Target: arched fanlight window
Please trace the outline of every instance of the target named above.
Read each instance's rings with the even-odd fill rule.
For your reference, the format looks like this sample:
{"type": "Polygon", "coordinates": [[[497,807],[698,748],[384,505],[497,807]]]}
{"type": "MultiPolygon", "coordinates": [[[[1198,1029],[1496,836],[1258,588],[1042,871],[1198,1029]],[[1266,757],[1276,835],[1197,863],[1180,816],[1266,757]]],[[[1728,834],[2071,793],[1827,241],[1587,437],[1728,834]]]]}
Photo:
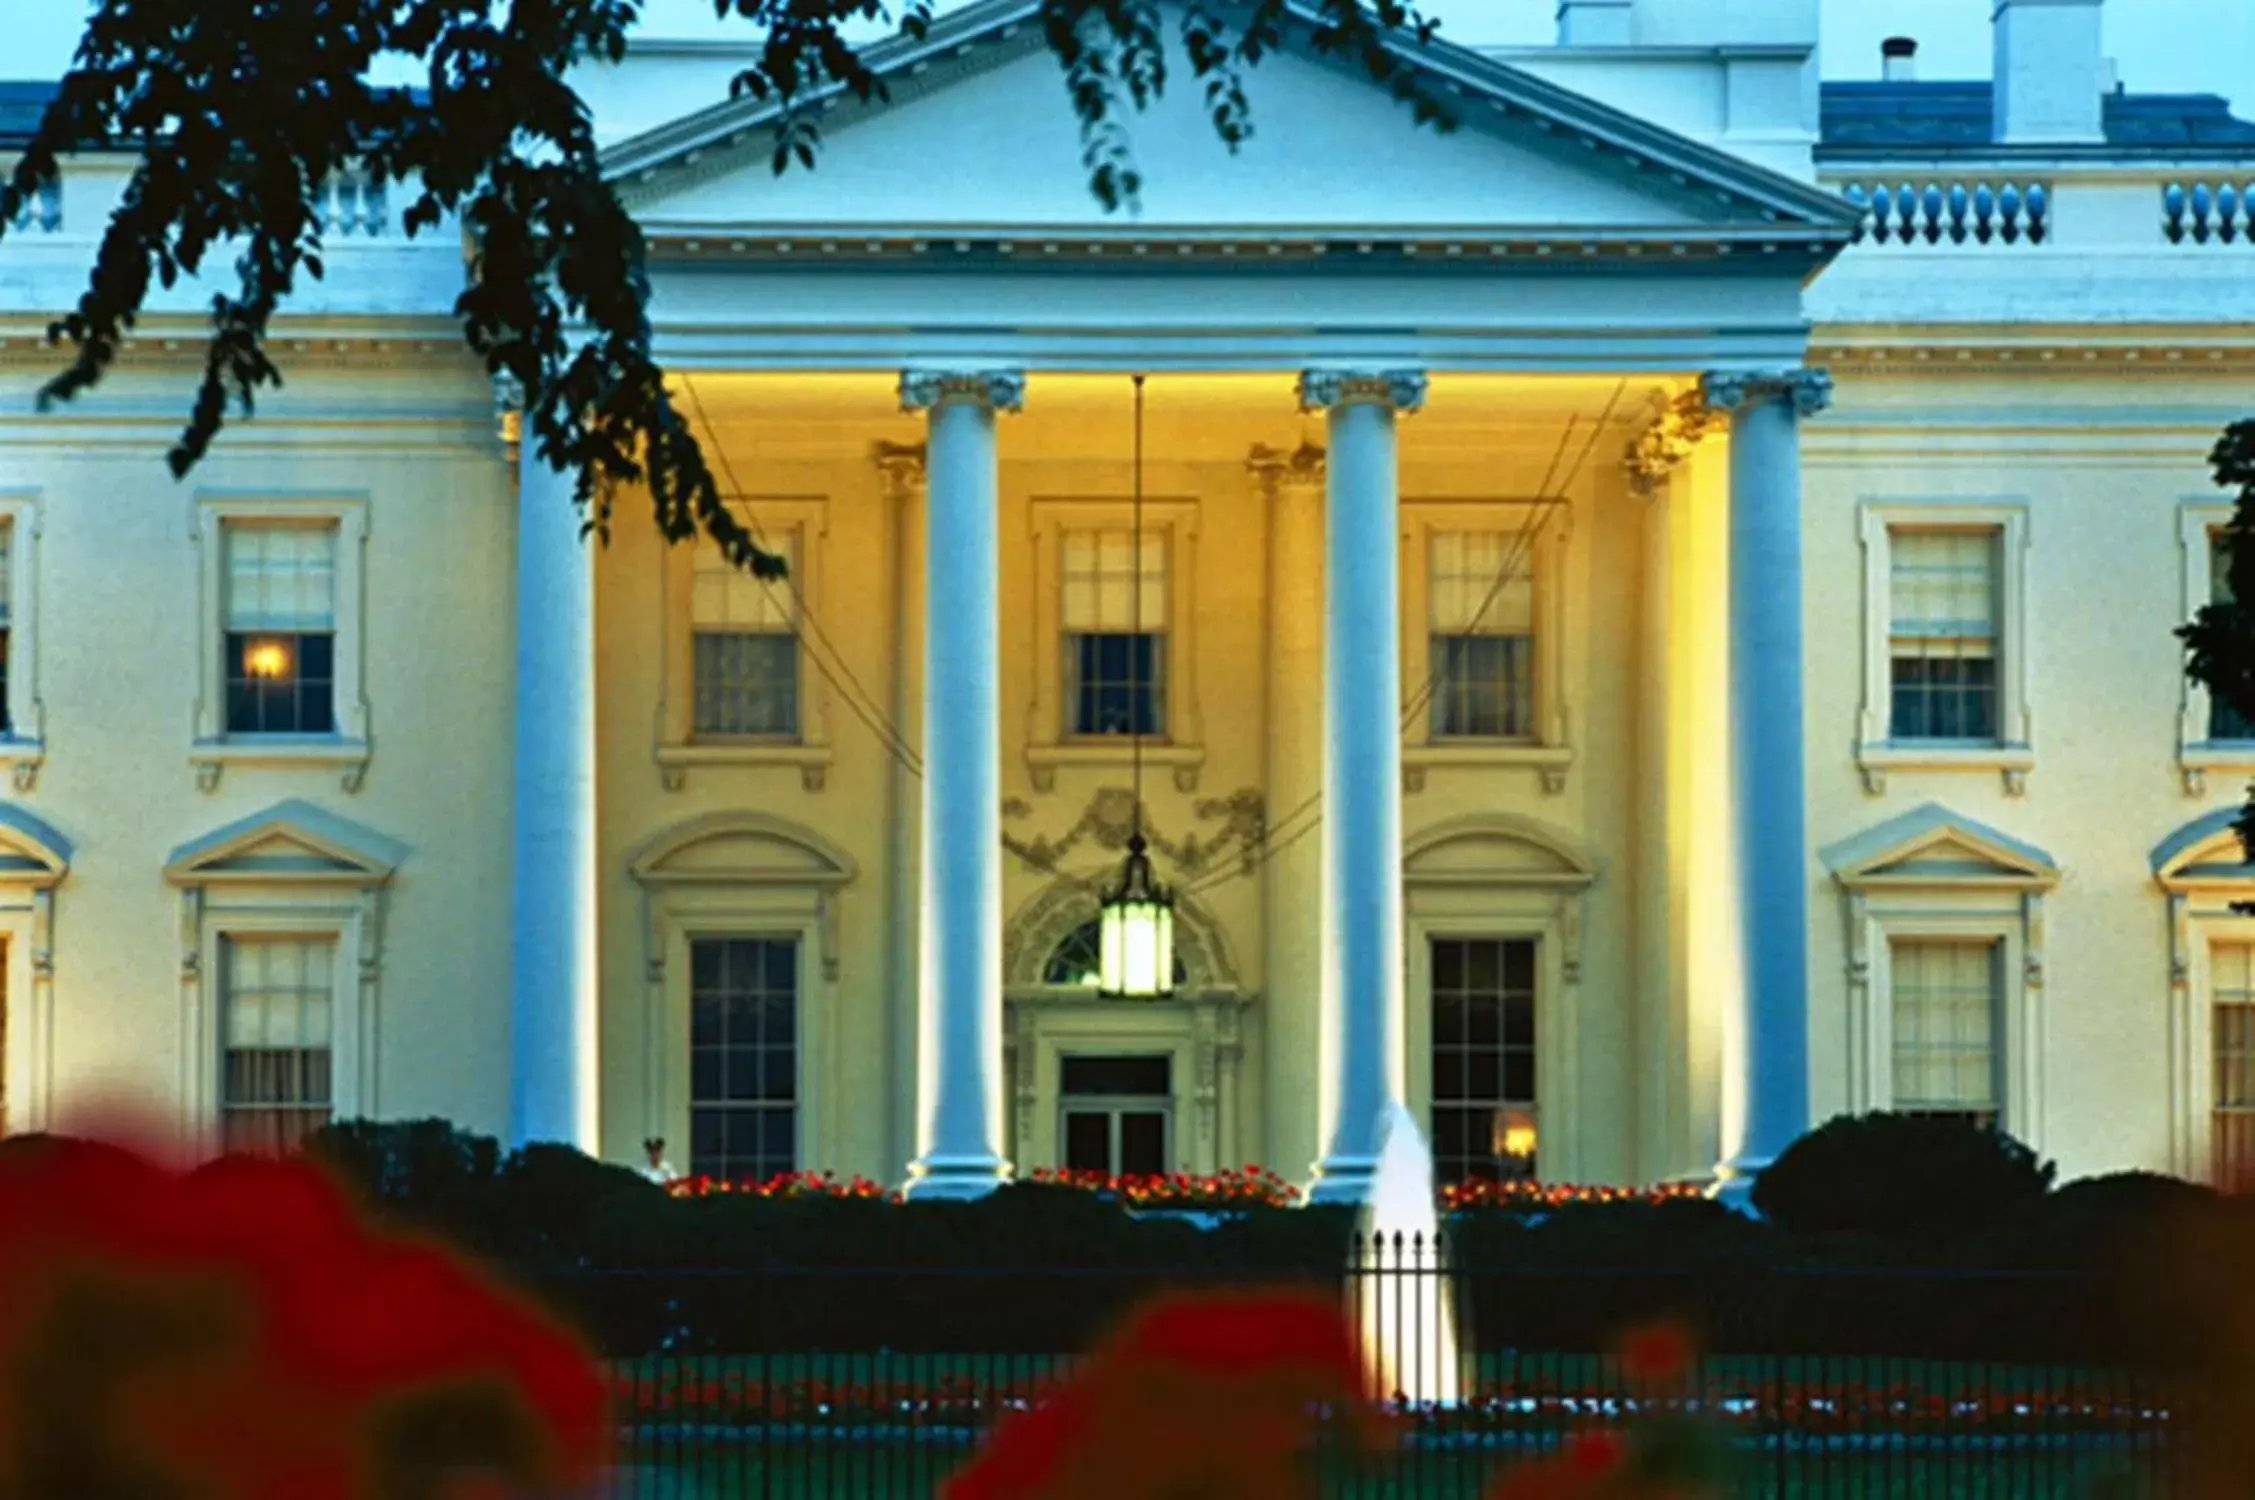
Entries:
{"type": "MultiPolygon", "coordinates": [[[[1044,966],[1043,979],[1044,984],[1098,989],[1101,984],[1101,918],[1091,918],[1068,933],[1051,952],[1044,966]]],[[[1187,970],[1178,948],[1173,958],[1172,987],[1179,989],[1188,984],[1187,970]]]]}

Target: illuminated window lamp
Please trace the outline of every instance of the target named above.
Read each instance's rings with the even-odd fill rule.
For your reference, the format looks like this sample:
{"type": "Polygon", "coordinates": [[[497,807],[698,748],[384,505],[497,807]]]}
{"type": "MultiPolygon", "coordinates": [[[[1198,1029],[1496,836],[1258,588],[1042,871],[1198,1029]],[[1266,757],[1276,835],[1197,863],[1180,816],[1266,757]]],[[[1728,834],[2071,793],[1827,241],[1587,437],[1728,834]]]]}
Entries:
{"type": "MultiPolygon", "coordinates": [[[[1171,993],[1174,970],[1173,913],[1171,897],[1158,885],[1152,871],[1141,826],[1141,713],[1130,710],[1133,757],[1133,809],[1126,858],[1118,885],[1101,901],[1098,992],[1114,998],[1161,998],[1171,993]]],[[[1136,579],[1133,589],[1134,631],[1141,635],[1144,375],[1134,376],[1133,539],[1136,579]]],[[[1131,704],[1140,702],[1140,681],[1131,681],[1131,704]]],[[[1131,679],[1139,669],[1131,665],[1131,679]]]]}
{"type": "Polygon", "coordinates": [[[244,667],[247,675],[253,678],[275,680],[287,677],[291,669],[291,655],[288,643],[280,639],[262,638],[247,643],[244,653],[244,667]]]}
{"type": "Polygon", "coordinates": [[[1537,1129],[1532,1112],[1518,1109],[1502,1109],[1494,1112],[1491,1145],[1494,1154],[1511,1177],[1533,1177],[1537,1144],[1537,1129]]]}

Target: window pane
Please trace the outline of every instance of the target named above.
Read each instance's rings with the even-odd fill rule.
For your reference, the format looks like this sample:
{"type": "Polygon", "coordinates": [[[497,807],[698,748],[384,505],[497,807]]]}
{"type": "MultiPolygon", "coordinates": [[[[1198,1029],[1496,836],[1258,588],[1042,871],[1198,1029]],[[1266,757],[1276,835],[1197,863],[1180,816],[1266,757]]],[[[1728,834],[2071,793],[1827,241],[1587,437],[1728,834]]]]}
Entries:
{"type": "Polygon", "coordinates": [[[1530,546],[1513,533],[1487,532],[1483,533],[1435,533],[1430,546],[1428,584],[1430,623],[1433,633],[1448,635],[1533,635],[1534,607],[1530,546]]]}
{"type": "Polygon", "coordinates": [[[1062,538],[1060,585],[1060,626],[1066,633],[1133,633],[1165,630],[1169,605],[1169,551],[1166,533],[1146,526],[1139,569],[1132,530],[1074,530],[1062,538]]]}
{"type": "Polygon", "coordinates": [[[1152,631],[1140,635],[1123,633],[1079,634],[1067,636],[1063,656],[1066,678],[1067,733],[1079,735],[1164,735],[1165,637],[1152,631]]]}
{"type": "Polygon", "coordinates": [[[2210,949],[2211,1021],[2213,1058],[2211,1176],[2216,1185],[2244,1190],[2255,1167],[2255,943],[2216,943],[2210,949]]]}
{"type": "Polygon", "coordinates": [[[1165,1054],[1151,1055],[1067,1055],[1060,1059],[1060,1092],[1072,1095],[1111,1096],[1168,1096],[1171,1092],[1171,1057],[1165,1054]]]}
{"type": "Polygon", "coordinates": [[[2001,1104],[1998,1045],[2001,992],[2000,969],[2001,943],[1994,940],[1921,940],[1897,940],[1890,945],[1893,1038],[1892,1087],[1895,1109],[1993,1119],[2001,1104]]]}
{"type": "Polygon", "coordinates": [[[1943,530],[1898,529],[1890,532],[1890,654],[1894,668],[1890,737],[1911,740],[1995,740],[1998,734],[1996,659],[1998,654],[1999,534],[1995,528],[1943,530]]]}
{"type": "Polygon", "coordinates": [[[699,630],[692,639],[692,732],[701,735],[790,736],[798,734],[800,647],[795,634],[699,630]]]}
{"type": "MultiPolygon", "coordinates": [[[[1506,1175],[1504,1144],[1494,1126],[1501,1106],[1510,1105],[1516,1115],[1531,1123],[1536,1100],[1534,944],[1531,940],[1434,939],[1431,946],[1432,1010],[1430,1073],[1436,1175],[1443,1181],[1506,1175]]],[[[1507,1164],[1511,1176],[1526,1170],[1517,1160],[1507,1164]]]]}
{"type": "Polygon", "coordinates": [[[1435,675],[1431,701],[1431,733],[1436,737],[1521,738],[1532,736],[1534,715],[1533,636],[1521,635],[1462,636],[1434,635],[1429,642],[1430,664],[1435,675]]]}
{"type": "Polygon", "coordinates": [[[693,938],[690,945],[692,1172],[734,1179],[764,1180],[796,1169],[796,1071],[797,943],[791,938],[693,938]]]}
{"type": "Polygon", "coordinates": [[[224,1150],[272,1154],[289,1150],[332,1117],[333,940],[314,938],[229,938],[222,940],[219,997],[221,1141],[224,1150]]]}
{"type": "Polygon", "coordinates": [[[1065,1166],[1070,1170],[1115,1175],[1111,1157],[1111,1117],[1108,1113],[1071,1111],[1065,1115],[1065,1166]]]}
{"type": "Polygon", "coordinates": [[[329,633],[230,632],[225,637],[223,661],[227,699],[227,731],[231,734],[327,734],[335,732],[334,691],[335,641],[329,633]]]}
{"type": "Polygon", "coordinates": [[[735,505],[736,518],[754,532],[764,550],[783,556],[788,570],[784,579],[764,580],[730,562],[710,538],[701,534],[694,546],[690,605],[693,628],[732,631],[752,631],[796,635],[800,546],[796,528],[764,531],[755,525],[756,518],[746,507],[735,505]]]}
{"type": "Polygon", "coordinates": [[[225,627],[231,632],[326,632],[334,629],[335,526],[274,525],[228,522],[222,528],[226,572],[225,627]]]}
{"type": "Polygon", "coordinates": [[[1160,1175],[1168,1170],[1165,1147],[1165,1114],[1154,1111],[1126,1111],[1120,1117],[1121,1160],[1120,1169],[1122,1175],[1160,1175]]]}

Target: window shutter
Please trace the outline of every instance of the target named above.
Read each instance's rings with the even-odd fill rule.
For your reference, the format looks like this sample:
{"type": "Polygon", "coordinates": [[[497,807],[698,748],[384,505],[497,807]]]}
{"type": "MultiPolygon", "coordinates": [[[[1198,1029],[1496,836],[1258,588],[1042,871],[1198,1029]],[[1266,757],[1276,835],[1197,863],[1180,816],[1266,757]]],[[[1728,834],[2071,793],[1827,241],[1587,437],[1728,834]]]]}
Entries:
{"type": "MultiPolygon", "coordinates": [[[[770,582],[730,563],[715,542],[702,534],[694,545],[691,603],[693,627],[700,630],[724,630],[770,633],[795,633],[797,589],[800,576],[798,535],[796,529],[762,538],[763,549],[784,557],[788,577],[770,582]]],[[[749,517],[739,513],[738,519],[749,526],[749,517]]]]}
{"type": "Polygon", "coordinates": [[[12,625],[12,586],[13,524],[0,524],[0,630],[12,625]]]}
{"type": "Polygon", "coordinates": [[[318,632],[334,630],[335,560],[336,534],[334,528],[228,525],[224,531],[227,576],[226,627],[231,632],[318,632]]]}
{"type": "Polygon", "coordinates": [[[1431,543],[1429,586],[1431,629],[1434,634],[1522,636],[1534,634],[1534,596],[1530,548],[1519,548],[1514,537],[1500,532],[1434,534],[1431,543]]]}
{"type": "Polygon", "coordinates": [[[1996,628],[1996,536],[1989,531],[1901,531],[1891,536],[1891,633],[1898,639],[1953,642],[1961,656],[1994,655],[1996,628]]]}

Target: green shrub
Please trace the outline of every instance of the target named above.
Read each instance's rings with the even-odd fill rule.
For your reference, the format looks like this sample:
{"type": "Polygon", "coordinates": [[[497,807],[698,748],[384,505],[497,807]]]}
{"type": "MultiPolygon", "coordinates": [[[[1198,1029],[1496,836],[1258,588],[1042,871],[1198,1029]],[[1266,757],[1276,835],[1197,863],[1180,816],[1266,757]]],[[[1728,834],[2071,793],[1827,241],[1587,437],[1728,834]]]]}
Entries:
{"type": "Polygon", "coordinates": [[[1800,1138],[1756,1178],[1751,1196],[1756,1210],[1784,1230],[1799,1235],[1865,1234],[1887,1239],[1947,1239],[1985,1232],[2026,1213],[2048,1193],[2057,1169],[2010,1136],[1952,1119],[1877,1112],[1858,1117],[1840,1116],[1800,1138]]]}

